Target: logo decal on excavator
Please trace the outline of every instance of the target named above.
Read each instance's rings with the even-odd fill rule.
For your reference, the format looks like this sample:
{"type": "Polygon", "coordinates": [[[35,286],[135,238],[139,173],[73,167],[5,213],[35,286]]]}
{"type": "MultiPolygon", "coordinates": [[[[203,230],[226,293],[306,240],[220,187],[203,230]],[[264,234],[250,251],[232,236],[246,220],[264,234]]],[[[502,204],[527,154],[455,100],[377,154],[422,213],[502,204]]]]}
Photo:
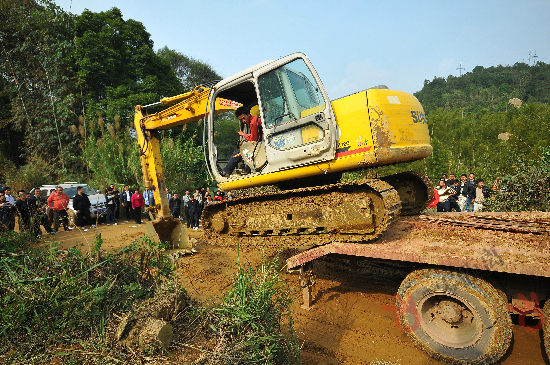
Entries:
{"type": "Polygon", "coordinates": [[[274,145],[277,149],[281,149],[285,146],[286,142],[286,141],[284,136],[277,136],[273,139],[273,143],[274,145]]]}
{"type": "Polygon", "coordinates": [[[218,99],[218,102],[220,106],[224,106],[236,109],[241,106],[241,104],[234,101],[232,101],[224,99],[218,99]]]}
{"type": "Polygon", "coordinates": [[[423,123],[427,124],[427,121],[424,113],[419,111],[411,111],[411,115],[414,123],[423,123]]]}
{"type": "Polygon", "coordinates": [[[359,135],[359,137],[356,141],[357,146],[359,147],[366,146],[368,141],[368,139],[363,140],[361,135],[360,137],[359,135]]]}
{"type": "Polygon", "coordinates": [[[180,116],[180,114],[176,114],[172,115],[162,119],[162,122],[164,122],[168,121],[172,119],[174,119],[180,116]]]}

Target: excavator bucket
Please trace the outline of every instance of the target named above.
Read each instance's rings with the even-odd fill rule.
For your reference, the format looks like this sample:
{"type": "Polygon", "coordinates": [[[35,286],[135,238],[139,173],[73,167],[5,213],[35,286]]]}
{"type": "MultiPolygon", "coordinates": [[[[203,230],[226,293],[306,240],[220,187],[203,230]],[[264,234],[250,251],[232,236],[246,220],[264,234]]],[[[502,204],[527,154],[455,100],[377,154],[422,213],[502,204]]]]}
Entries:
{"type": "Polygon", "coordinates": [[[145,235],[155,242],[170,242],[170,248],[175,249],[188,248],[189,246],[188,237],[186,228],[179,219],[169,218],[171,219],[159,219],[155,221],[150,221],[146,222],[145,235]]]}

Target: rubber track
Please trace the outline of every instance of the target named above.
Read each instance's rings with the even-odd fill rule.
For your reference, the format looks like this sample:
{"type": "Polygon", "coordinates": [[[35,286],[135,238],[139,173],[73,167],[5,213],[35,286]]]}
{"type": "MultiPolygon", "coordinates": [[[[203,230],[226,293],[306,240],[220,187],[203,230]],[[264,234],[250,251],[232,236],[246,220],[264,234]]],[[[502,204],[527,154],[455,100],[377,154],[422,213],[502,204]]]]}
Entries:
{"type": "MultiPolygon", "coordinates": [[[[262,245],[279,245],[285,248],[292,247],[310,247],[325,244],[335,240],[351,242],[365,242],[379,237],[391,227],[397,220],[401,211],[401,203],[397,192],[389,183],[376,179],[367,179],[350,182],[326,185],[318,187],[311,187],[254,195],[210,204],[205,207],[202,214],[202,224],[207,237],[219,244],[226,245],[237,244],[258,244],[259,237],[262,245]],[[294,229],[284,233],[273,227],[267,231],[255,231],[232,233],[227,230],[220,232],[213,229],[212,222],[216,215],[220,214],[224,215],[227,207],[236,206],[244,210],[248,204],[254,204],[255,211],[262,210],[258,205],[266,204],[265,211],[272,210],[274,204],[280,205],[282,214],[285,206],[292,203],[293,199],[300,197],[311,197],[316,202],[330,205],[331,201],[326,198],[333,192],[345,192],[352,195],[355,187],[362,194],[367,193],[374,194],[383,201],[383,218],[377,221],[375,231],[370,234],[343,234],[333,231],[329,232],[317,231],[310,229],[299,230],[294,229]]],[[[222,217],[228,221],[233,217],[222,217]]]]}

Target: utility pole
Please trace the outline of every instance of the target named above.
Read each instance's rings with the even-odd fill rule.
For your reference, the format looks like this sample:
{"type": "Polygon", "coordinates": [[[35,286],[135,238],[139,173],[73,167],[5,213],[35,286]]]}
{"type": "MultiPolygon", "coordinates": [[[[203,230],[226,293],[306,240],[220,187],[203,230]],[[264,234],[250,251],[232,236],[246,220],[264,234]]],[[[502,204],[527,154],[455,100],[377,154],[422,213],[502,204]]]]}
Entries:
{"type": "Polygon", "coordinates": [[[537,63],[536,58],[538,58],[538,56],[536,54],[536,49],[535,52],[533,56],[534,62],[533,60],[533,65],[536,65],[537,63]]]}
{"type": "Polygon", "coordinates": [[[456,68],[459,70],[460,70],[460,76],[462,76],[462,70],[465,68],[462,68],[462,64],[460,61],[460,67],[456,68]]]}
{"type": "Polygon", "coordinates": [[[528,64],[530,65],[531,63],[531,49],[529,52],[528,64]]]}

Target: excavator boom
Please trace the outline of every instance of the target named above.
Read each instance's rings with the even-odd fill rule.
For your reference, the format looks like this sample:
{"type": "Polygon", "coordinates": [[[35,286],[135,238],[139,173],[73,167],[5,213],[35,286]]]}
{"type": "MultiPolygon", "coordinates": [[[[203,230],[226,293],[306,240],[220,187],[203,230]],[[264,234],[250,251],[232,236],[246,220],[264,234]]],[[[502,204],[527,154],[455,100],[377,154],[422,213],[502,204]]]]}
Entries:
{"type": "MultiPolygon", "coordinates": [[[[134,122],[137,137],[144,184],[145,188],[153,191],[156,204],[155,208],[146,213],[150,215],[156,215],[156,219],[147,222],[146,234],[155,241],[169,241],[174,248],[186,247],[187,243],[187,234],[179,219],[173,219],[169,207],[169,202],[165,193],[166,187],[165,179],[162,167],[159,138],[159,131],[192,122],[204,118],[208,111],[209,88],[199,86],[190,92],[172,97],[160,99],[160,102],[144,106],[136,105],[135,110],[134,122]],[[161,106],[170,106],[152,115],[147,115],[147,108],[161,106]]],[[[219,98],[215,104],[215,114],[235,110],[242,104],[219,98]]]]}

